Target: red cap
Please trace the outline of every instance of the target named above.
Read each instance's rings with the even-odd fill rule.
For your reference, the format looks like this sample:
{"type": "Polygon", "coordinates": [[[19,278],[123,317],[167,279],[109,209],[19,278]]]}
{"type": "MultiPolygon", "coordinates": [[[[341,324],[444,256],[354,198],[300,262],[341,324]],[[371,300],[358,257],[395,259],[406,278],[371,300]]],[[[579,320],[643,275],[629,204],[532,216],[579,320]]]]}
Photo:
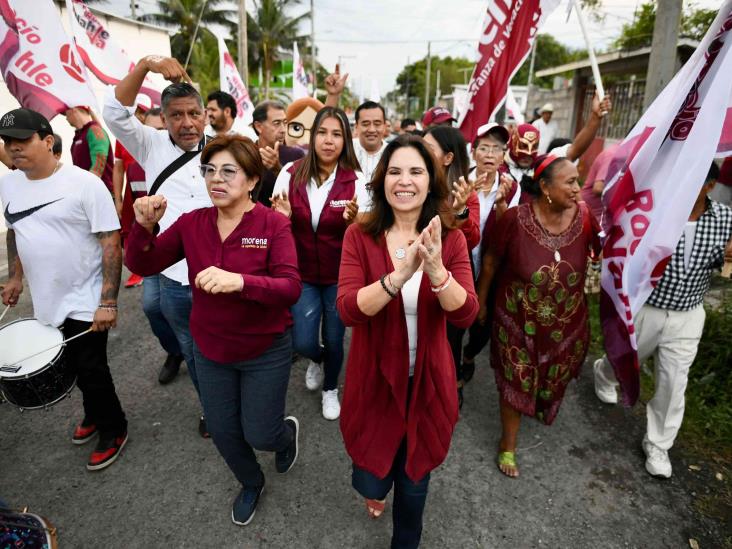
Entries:
{"type": "Polygon", "coordinates": [[[423,116],[421,121],[424,128],[426,128],[432,125],[439,124],[449,121],[457,122],[456,120],[448,110],[442,107],[433,107],[426,111],[423,116]]]}

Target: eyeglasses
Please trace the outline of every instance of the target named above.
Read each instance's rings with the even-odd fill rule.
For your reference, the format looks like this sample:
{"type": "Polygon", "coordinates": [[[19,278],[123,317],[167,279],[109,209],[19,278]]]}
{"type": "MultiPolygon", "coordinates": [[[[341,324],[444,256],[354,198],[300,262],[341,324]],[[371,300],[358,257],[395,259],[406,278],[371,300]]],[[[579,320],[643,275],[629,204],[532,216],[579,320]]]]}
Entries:
{"type": "Polygon", "coordinates": [[[217,169],[216,167],[210,164],[202,164],[200,167],[200,173],[204,179],[211,179],[218,173],[223,181],[227,183],[233,180],[241,169],[241,168],[228,164],[224,165],[217,169]]]}
{"type": "Polygon", "coordinates": [[[306,130],[310,132],[311,128],[307,128],[302,124],[298,122],[290,122],[287,126],[287,132],[289,136],[295,138],[299,138],[303,136],[306,130]]]}
{"type": "Polygon", "coordinates": [[[476,148],[478,152],[490,154],[497,154],[505,152],[505,148],[500,146],[494,145],[482,145],[476,148]]]}

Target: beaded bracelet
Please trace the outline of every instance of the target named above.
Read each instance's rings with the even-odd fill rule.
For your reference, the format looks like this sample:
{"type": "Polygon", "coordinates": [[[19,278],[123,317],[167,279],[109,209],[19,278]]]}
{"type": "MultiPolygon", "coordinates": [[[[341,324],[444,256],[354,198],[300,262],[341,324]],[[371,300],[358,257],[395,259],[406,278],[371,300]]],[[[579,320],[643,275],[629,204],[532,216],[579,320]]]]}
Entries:
{"type": "Polygon", "coordinates": [[[387,276],[387,274],[385,274],[381,276],[380,281],[381,285],[384,290],[391,298],[395,298],[397,294],[391,291],[387,286],[385,282],[385,280],[387,276]]]}
{"type": "Polygon", "coordinates": [[[447,270],[447,275],[443,281],[436,285],[434,285],[430,284],[430,286],[433,291],[438,291],[435,289],[438,289],[444,286],[449,280],[451,276],[451,272],[447,270]]]}
{"type": "Polygon", "coordinates": [[[115,304],[99,304],[98,309],[110,310],[117,311],[119,307],[115,304]]]}

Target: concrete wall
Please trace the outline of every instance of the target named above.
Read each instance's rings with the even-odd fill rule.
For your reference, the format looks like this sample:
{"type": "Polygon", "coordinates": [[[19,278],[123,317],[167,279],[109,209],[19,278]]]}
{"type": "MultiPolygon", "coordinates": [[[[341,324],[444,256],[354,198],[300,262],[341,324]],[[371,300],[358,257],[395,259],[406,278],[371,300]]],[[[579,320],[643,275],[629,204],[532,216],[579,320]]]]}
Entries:
{"type": "Polygon", "coordinates": [[[559,127],[559,133],[557,137],[566,137],[571,139],[574,135],[574,130],[575,89],[572,85],[552,90],[532,86],[527,99],[528,107],[525,112],[528,123],[533,117],[533,109],[540,108],[547,103],[552,103],[554,108],[554,112],[552,120],[556,121],[559,127]]]}
{"type": "MultiPolygon", "coordinates": [[[[154,54],[170,56],[170,43],[169,34],[167,30],[110,15],[106,15],[94,10],[98,17],[109,31],[113,39],[124,47],[131,59],[135,62],[145,55],[154,54]]],[[[73,138],[74,130],[66,121],[64,116],[58,115],[51,122],[54,131],[62,137],[64,149],[62,162],[71,163],[69,148],[73,138]]],[[[11,95],[3,82],[0,86],[0,115],[8,111],[19,107],[17,100],[11,95]]],[[[98,101],[98,108],[102,108],[106,87],[91,74],[92,86],[98,101]]],[[[60,15],[65,28],[68,33],[69,26],[68,15],[63,5],[60,9],[60,15]]],[[[154,75],[153,80],[156,88],[162,90],[166,84],[163,78],[154,75]]],[[[6,231],[2,216],[0,216],[0,234],[6,231]]],[[[0,164],[0,177],[8,171],[4,165],[0,164]]]]}

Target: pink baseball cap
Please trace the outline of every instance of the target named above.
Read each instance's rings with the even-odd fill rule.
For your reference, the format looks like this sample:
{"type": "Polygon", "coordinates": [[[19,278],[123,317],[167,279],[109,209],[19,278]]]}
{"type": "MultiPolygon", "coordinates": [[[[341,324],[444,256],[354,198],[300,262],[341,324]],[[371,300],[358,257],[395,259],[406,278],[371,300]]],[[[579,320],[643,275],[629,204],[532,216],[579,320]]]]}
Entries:
{"type": "Polygon", "coordinates": [[[456,122],[456,120],[448,110],[442,107],[432,107],[424,113],[421,121],[424,128],[426,128],[431,125],[445,123],[443,122],[451,121],[456,122]]]}

